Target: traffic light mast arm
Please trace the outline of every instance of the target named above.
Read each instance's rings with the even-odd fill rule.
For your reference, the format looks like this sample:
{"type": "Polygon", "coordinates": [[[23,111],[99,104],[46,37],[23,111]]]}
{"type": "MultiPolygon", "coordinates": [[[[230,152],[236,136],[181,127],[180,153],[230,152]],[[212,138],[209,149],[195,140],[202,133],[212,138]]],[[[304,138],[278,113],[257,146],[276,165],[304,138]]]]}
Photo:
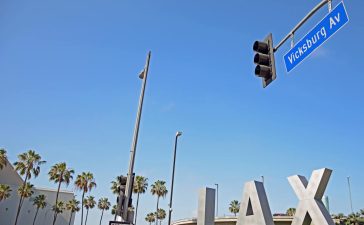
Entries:
{"type": "Polygon", "coordinates": [[[331,11],[331,1],[333,0],[323,0],[304,17],[292,30],[288,33],[286,37],[282,39],[276,47],[274,47],[274,52],[276,52],[291,36],[292,38],[294,34],[311,16],[315,13],[326,4],[330,5],[329,6],[329,11],[331,11]]]}

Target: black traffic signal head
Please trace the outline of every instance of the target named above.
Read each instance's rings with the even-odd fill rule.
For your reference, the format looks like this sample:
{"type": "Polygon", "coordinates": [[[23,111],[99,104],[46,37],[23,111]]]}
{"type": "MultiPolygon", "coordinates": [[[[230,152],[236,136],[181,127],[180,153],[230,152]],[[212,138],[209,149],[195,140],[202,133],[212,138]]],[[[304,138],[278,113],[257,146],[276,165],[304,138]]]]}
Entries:
{"type": "Polygon", "coordinates": [[[272,34],[269,34],[265,39],[264,41],[255,41],[253,45],[253,49],[256,53],[254,57],[254,63],[257,64],[255,70],[255,72],[256,76],[261,77],[263,82],[263,86],[264,88],[269,85],[272,81],[276,79],[276,73],[274,55],[274,49],[273,45],[272,34]]]}
{"type": "Polygon", "coordinates": [[[121,175],[117,177],[119,184],[119,185],[124,186],[126,185],[127,181],[127,177],[126,177],[122,175],[121,175]]]}

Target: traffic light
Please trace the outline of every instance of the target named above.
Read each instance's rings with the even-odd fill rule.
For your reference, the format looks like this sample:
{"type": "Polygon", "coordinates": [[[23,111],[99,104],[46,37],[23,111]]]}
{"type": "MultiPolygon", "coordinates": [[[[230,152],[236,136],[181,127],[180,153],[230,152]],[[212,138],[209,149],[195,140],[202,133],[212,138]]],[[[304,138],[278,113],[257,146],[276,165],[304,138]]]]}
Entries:
{"type": "Polygon", "coordinates": [[[256,76],[261,77],[263,82],[263,88],[264,88],[269,85],[272,81],[276,79],[276,72],[274,56],[274,51],[272,35],[271,33],[263,40],[265,41],[255,41],[253,47],[253,49],[256,53],[254,57],[254,63],[257,64],[255,70],[255,72],[256,76]]]}
{"type": "MultiPolygon", "coordinates": [[[[119,195],[117,198],[117,215],[123,217],[121,218],[125,221],[133,221],[133,212],[129,212],[129,210],[126,211],[128,212],[125,219],[123,214],[124,210],[124,206],[125,200],[127,198],[126,193],[126,191],[127,177],[121,175],[121,176],[116,177],[118,178],[118,189],[119,195]],[[131,220],[129,219],[132,218],[131,220]]],[[[129,193],[128,209],[132,207],[132,191],[134,183],[135,175],[135,173],[134,172],[131,178],[131,190],[129,193]]]]}
{"type": "MultiPolygon", "coordinates": [[[[128,205],[129,208],[132,207],[132,192],[131,190],[129,198],[128,205]]],[[[131,183],[131,188],[133,191],[135,178],[135,173],[133,173],[131,183]]]]}
{"type": "Polygon", "coordinates": [[[117,177],[118,181],[118,188],[119,196],[117,198],[117,215],[120,216],[122,215],[123,207],[125,199],[125,193],[126,187],[127,177],[121,175],[117,177]]]}

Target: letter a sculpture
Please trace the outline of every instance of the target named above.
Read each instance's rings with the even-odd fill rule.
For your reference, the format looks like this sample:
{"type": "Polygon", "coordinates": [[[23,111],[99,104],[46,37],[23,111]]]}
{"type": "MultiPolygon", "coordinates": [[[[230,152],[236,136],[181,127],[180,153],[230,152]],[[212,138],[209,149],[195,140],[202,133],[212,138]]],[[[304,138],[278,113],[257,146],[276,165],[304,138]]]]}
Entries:
{"type": "Polygon", "coordinates": [[[240,208],[239,217],[236,225],[274,225],[272,216],[268,201],[264,187],[263,182],[253,181],[245,183],[245,184],[242,202],[240,208]]]}
{"type": "Polygon", "coordinates": [[[323,196],[332,172],[332,170],[325,168],[313,171],[309,183],[304,176],[295,175],[288,178],[289,182],[291,185],[299,200],[299,202],[293,221],[291,225],[310,225],[312,221],[312,223],[318,225],[335,225],[329,213],[321,200],[323,196]]]}

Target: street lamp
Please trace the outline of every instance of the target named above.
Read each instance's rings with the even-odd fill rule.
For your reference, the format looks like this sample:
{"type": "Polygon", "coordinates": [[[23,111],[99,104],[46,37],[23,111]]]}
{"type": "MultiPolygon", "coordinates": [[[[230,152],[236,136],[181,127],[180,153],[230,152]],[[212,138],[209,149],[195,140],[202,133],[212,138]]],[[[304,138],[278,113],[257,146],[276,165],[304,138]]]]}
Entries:
{"type": "Polygon", "coordinates": [[[347,178],[349,193],[349,198],[350,202],[351,212],[354,213],[353,209],[352,200],[351,188],[350,181],[350,176],[348,176],[347,178]]]}
{"type": "Polygon", "coordinates": [[[171,225],[171,220],[172,208],[173,190],[174,184],[175,166],[176,157],[177,145],[178,137],[182,135],[182,132],[178,131],[175,136],[174,152],[173,157],[173,166],[172,171],[171,188],[170,199],[169,206],[169,210],[168,225],[171,225]]]}
{"type": "Polygon", "coordinates": [[[148,73],[151,54],[149,50],[144,68],[143,69],[139,76],[139,77],[142,81],[142,84],[138,108],[136,121],[134,131],[133,139],[130,154],[129,166],[125,191],[125,198],[122,211],[121,214],[122,219],[124,222],[128,222],[132,225],[133,221],[129,221],[128,214],[128,209],[130,202],[132,194],[133,182],[134,166],[136,151],[138,138],[140,122],[141,117],[144,98],[145,89],[147,81],[147,77],[148,73]]]}
{"type": "Polygon", "coordinates": [[[219,184],[215,183],[216,189],[217,189],[216,194],[216,217],[218,217],[218,199],[219,195],[218,197],[219,188],[219,184]]]}

